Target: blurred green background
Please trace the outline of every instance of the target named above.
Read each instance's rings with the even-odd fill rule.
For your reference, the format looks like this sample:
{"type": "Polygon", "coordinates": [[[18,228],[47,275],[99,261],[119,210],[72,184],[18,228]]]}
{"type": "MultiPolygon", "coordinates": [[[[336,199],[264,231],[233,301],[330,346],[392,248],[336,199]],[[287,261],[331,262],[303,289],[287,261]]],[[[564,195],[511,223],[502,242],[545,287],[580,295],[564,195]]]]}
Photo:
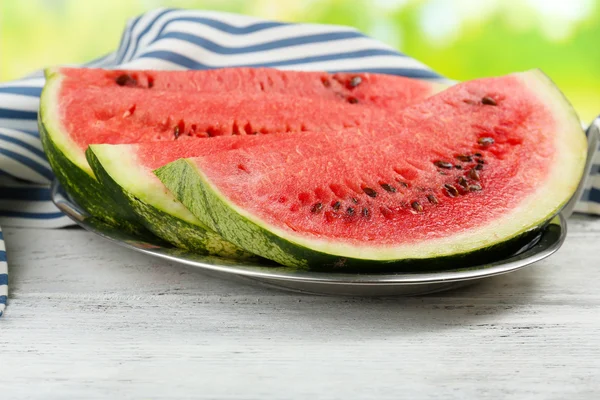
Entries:
{"type": "Polygon", "coordinates": [[[600,112],[600,0],[357,0],[353,1],[331,0],[278,1],[272,0],[0,0],[0,81],[14,79],[46,65],[89,61],[116,48],[123,28],[128,19],[154,7],[173,7],[221,10],[286,21],[313,22],[352,25],[422,61],[448,77],[461,80],[539,67],[552,77],[573,103],[584,121],[589,121],[600,112]]]}

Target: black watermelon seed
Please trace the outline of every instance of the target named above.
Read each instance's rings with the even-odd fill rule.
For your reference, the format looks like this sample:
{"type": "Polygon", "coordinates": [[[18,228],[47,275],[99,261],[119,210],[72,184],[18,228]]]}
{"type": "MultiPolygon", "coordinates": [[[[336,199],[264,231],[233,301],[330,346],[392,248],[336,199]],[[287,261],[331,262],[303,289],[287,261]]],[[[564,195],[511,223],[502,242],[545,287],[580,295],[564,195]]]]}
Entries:
{"type": "Polygon", "coordinates": [[[359,102],[357,98],[353,97],[348,97],[348,100],[347,98],[348,103],[353,104],[357,104],[359,102]]]}
{"type": "Polygon", "coordinates": [[[390,193],[394,193],[396,192],[396,188],[386,183],[380,184],[380,186],[386,191],[390,193]]]}
{"type": "Polygon", "coordinates": [[[377,196],[377,192],[371,188],[367,187],[366,187],[364,188],[363,189],[364,193],[373,198],[375,198],[377,196]]]}
{"type": "Polygon", "coordinates": [[[179,126],[176,126],[174,129],[174,136],[176,140],[180,135],[180,130],[179,126]]]}
{"type": "Polygon", "coordinates": [[[494,139],[490,137],[483,137],[478,139],[478,143],[483,146],[488,146],[494,144],[494,139]]]}
{"type": "Polygon", "coordinates": [[[322,210],[323,206],[323,204],[319,202],[317,203],[315,203],[311,208],[311,212],[315,214],[320,212],[322,210]]]}
{"type": "Polygon", "coordinates": [[[455,197],[459,195],[459,193],[457,189],[452,185],[448,184],[445,184],[444,187],[449,195],[452,197],[455,197]]]}
{"type": "Polygon", "coordinates": [[[482,154],[480,153],[474,153],[474,156],[477,157],[482,157],[482,154]]]}
{"type": "Polygon", "coordinates": [[[473,184],[469,186],[469,190],[473,192],[474,191],[481,191],[482,189],[483,188],[479,185],[477,184],[473,184]]]}
{"type": "Polygon", "coordinates": [[[363,208],[362,211],[362,216],[366,218],[368,218],[370,216],[370,212],[369,209],[365,208],[363,208]]]}
{"type": "Polygon", "coordinates": [[[460,176],[457,181],[459,185],[460,185],[466,188],[468,187],[468,182],[464,177],[460,176]]]}
{"type": "Polygon", "coordinates": [[[466,162],[470,162],[472,161],[472,157],[469,155],[457,155],[456,157],[459,161],[466,162]]]}
{"type": "Polygon", "coordinates": [[[435,165],[439,168],[447,169],[451,169],[453,166],[453,164],[445,161],[435,161],[434,164],[435,165]]]}
{"type": "Polygon", "coordinates": [[[475,167],[476,170],[482,170],[483,168],[483,164],[477,164],[475,167]]]}
{"type": "Polygon", "coordinates": [[[331,82],[326,78],[322,78],[322,83],[324,87],[329,88],[331,86],[331,82]]]}
{"type": "Polygon", "coordinates": [[[414,210],[418,212],[422,212],[423,211],[423,207],[421,205],[418,201],[413,201],[411,204],[411,206],[414,210]]]}
{"type": "Polygon", "coordinates": [[[497,104],[497,103],[493,98],[486,96],[487,97],[483,97],[481,101],[483,105],[489,105],[496,106],[497,104]]]}
{"type": "Polygon", "coordinates": [[[408,184],[405,182],[399,180],[395,180],[399,183],[399,185],[405,188],[408,188],[408,184]]]}
{"type": "Polygon", "coordinates": [[[337,201],[333,204],[332,208],[337,211],[340,208],[341,204],[339,201],[337,201]]]}
{"type": "Polygon", "coordinates": [[[127,83],[130,78],[128,75],[124,74],[123,75],[119,75],[115,80],[115,81],[119,86],[123,86],[127,83]]]}
{"type": "Polygon", "coordinates": [[[456,169],[460,169],[458,170],[462,169],[462,166],[460,165],[454,165],[455,170],[456,169]]]}
{"type": "Polygon", "coordinates": [[[349,83],[349,87],[351,88],[355,88],[356,87],[362,83],[362,78],[359,76],[356,76],[352,77],[349,83]]]}
{"type": "Polygon", "coordinates": [[[137,81],[129,75],[127,74],[123,74],[118,76],[115,80],[116,84],[120,86],[135,86],[137,83],[137,81]]]}
{"type": "Polygon", "coordinates": [[[433,195],[428,195],[427,198],[430,203],[434,204],[438,204],[438,202],[437,198],[433,195]]]}
{"type": "Polygon", "coordinates": [[[448,175],[448,173],[444,171],[439,170],[441,171],[438,172],[442,175],[448,175]]]}
{"type": "Polygon", "coordinates": [[[358,204],[358,199],[355,198],[351,198],[351,200],[354,204],[358,204]]]}
{"type": "MultiPolygon", "coordinates": [[[[480,177],[478,171],[475,169],[471,169],[469,172],[469,178],[473,179],[471,180],[479,181],[480,179],[480,177]]],[[[481,165],[480,163],[479,165],[481,165]]]]}
{"type": "Polygon", "coordinates": [[[354,208],[350,207],[348,207],[346,211],[348,215],[352,216],[353,214],[354,216],[354,210],[355,212],[354,208]]]}

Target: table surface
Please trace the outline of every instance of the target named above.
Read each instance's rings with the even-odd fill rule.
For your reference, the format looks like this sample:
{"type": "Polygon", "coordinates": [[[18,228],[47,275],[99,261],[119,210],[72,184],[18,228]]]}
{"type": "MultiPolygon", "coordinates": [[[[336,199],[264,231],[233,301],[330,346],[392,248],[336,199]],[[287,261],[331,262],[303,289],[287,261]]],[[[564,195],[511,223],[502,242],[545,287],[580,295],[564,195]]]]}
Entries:
{"type": "Polygon", "coordinates": [[[212,399],[439,399],[527,398],[532,399],[599,399],[600,391],[600,219],[577,217],[570,219],[568,239],[560,252],[532,267],[454,291],[419,297],[382,299],[330,297],[295,294],[213,276],[185,267],[171,264],[126,250],[79,229],[51,230],[5,228],[10,264],[10,305],[0,323],[0,399],[187,398],[212,399]]]}

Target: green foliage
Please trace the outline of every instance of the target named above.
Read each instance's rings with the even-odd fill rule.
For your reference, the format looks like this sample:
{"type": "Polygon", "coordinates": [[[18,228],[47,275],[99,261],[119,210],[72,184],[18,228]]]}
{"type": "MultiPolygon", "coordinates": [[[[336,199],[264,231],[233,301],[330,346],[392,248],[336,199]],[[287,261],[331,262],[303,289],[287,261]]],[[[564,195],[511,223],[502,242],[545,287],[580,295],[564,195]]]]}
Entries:
{"type": "Polygon", "coordinates": [[[351,25],[403,51],[451,78],[461,80],[539,67],[552,77],[575,105],[584,121],[590,121],[600,110],[600,52],[597,47],[600,36],[600,3],[592,0],[569,1],[572,12],[588,7],[586,14],[578,19],[546,14],[527,5],[534,2],[491,0],[482,1],[468,0],[318,0],[290,1],[262,0],[6,0],[0,2],[0,81],[13,79],[47,65],[85,62],[113,50],[128,19],[150,9],[161,7],[197,8],[237,12],[279,20],[351,25]],[[454,23],[457,15],[461,17],[453,29],[439,38],[423,33],[428,22],[445,26],[454,23]],[[469,7],[479,10],[469,14],[469,7]]]}

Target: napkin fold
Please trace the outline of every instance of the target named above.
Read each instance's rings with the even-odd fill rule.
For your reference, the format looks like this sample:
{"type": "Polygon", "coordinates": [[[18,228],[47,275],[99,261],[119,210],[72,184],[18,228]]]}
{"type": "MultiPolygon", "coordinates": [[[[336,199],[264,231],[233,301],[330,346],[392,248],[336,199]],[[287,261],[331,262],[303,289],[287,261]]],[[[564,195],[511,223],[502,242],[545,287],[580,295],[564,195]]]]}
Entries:
{"type": "MultiPolygon", "coordinates": [[[[84,65],[90,67],[134,69],[208,69],[239,66],[270,67],[291,70],[317,70],[385,73],[423,79],[441,81],[445,79],[420,62],[405,55],[385,44],[373,39],[350,27],[314,24],[294,24],[269,21],[241,15],[219,12],[172,9],[155,9],[129,21],[116,51],[84,65]]],[[[7,226],[45,228],[59,228],[74,224],[51,203],[49,184],[54,178],[42,148],[37,128],[37,112],[41,90],[44,84],[43,74],[39,72],[17,81],[0,84],[0,225],[7,226]]],[[[577,206],[576,211],[600,214],[600,152],[598,151],[585,192],[577,206]]],[[[0,316],[6,304],[8,274],[3,238],[0,230],[0,316]]]]}
{"type": "Polygon", "coordinates": [[[1,317],[6,307],[8,292],[8,268],[6,256],[6,252],[2,230],[0,228],[0,315],[1,317]]]}

